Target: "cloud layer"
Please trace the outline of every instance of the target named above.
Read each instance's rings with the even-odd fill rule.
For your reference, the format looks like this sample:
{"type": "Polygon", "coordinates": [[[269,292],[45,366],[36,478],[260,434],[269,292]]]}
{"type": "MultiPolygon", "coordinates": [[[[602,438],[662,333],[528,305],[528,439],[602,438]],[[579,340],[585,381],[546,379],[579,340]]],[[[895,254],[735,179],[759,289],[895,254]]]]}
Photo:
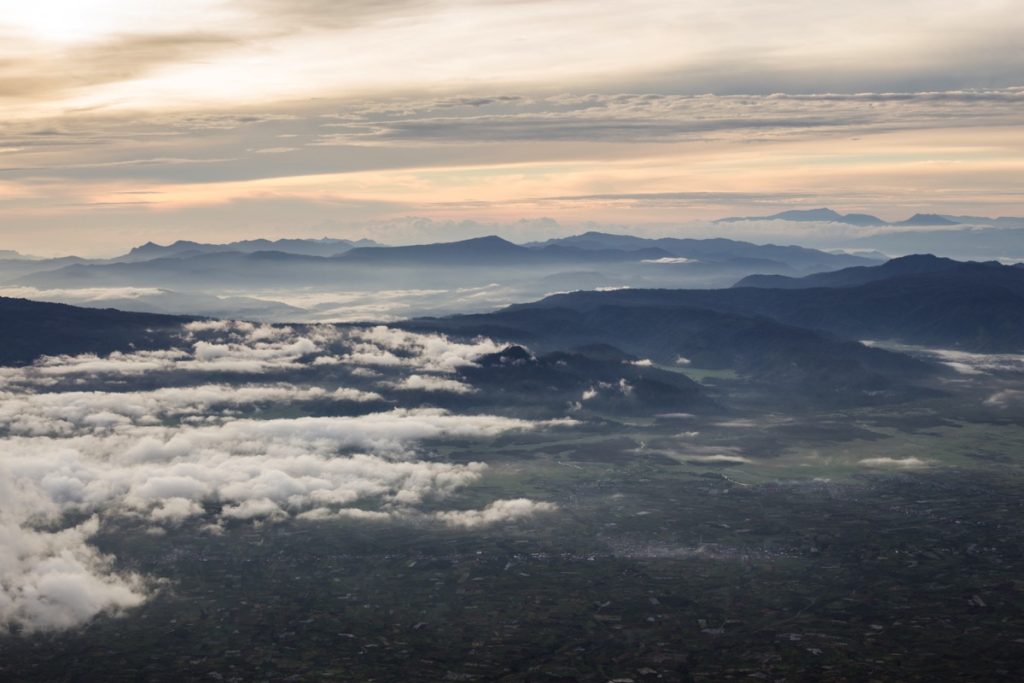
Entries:
{"type": "Polygon", "coordinates": [[[124,392],[120,381],[163,372],[180,382],[209,376],[209,363],[221,373],[256,373],[267,377],[318,367],[317,359],[332,358],[348,373],[357,362],[356,353],[410,375],[394,391],[410,389],[462,391],[470,388],[442,376],[494,347],[488,339],[461,345],[439,336],[415,335],[386,328],[356,329],[343,333],[328,327],[291,328],[218,321],[191,324],[182,330],[182,349],[42,359],[29,368],[4,368],[5,387],[0,396],[0,626],[26,631],[67,628],[82,624],[101,612],[115,614],[143,603],[159,586],[155,579],[118,571],[116,558],[101,555],[89,542],[108,518],[128,519],[157,530],[187,524],[218,534],[230,524],[295,519],[299,523],[331,519],[411,521],[463,528],[516,520],[555,509],[549,504],[523,499],[493,501],[481,510],[445,510],[444,501],[485,474],[485,463],[454,464],[417,458],[417,443],[444,438],[485,439],[506,433],[569,425],[572,421],[535,422],[490,415],[458,415],[434,408],[386,408],[358,415],[261,419],[248,414],[254,409],[340,402],[384,402],[385,395],[348,386],[334,388],[285,382],[188,384],[124,392]],[[105,388],[79,390],[82,380],[105,388]],[[331,354],[348,348],[344,358],[331,354]]]}

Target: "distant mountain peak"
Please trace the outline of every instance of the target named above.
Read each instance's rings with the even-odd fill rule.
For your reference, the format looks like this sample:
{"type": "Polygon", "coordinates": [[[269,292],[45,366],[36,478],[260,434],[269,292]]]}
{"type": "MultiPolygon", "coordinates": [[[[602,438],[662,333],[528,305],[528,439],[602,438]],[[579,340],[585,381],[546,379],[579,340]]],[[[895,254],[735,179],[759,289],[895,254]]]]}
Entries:
{"type": "Polygon", "coordinates": [[[959,225],[959,223],[946,217],[936,214],[929,214],[917,213],[907,219],[893,224],[899,226],[946,226],[959,225]]]}
{"type": "Polygon", "coordinates": [[[515,244],[497,235],[488,235],[486,236],[466,239],[460,242],[456,242],[453,244],[468,244],[502,246],[507,246],[518,247],[515,244]]]}
{"type": "Polygon", "coordinates": [[[799,209],[789,210],[770,215],[762,216],[730,217],[719,219],[715,223],[725,223],[747,221],[754,221],[777,220],[799,222],[831,222],[848,224],[861,227],[886,225],[885,221],[873,215],[857,213],[841,214],[832,209],[825,207],[811,209],[799,209]]]}

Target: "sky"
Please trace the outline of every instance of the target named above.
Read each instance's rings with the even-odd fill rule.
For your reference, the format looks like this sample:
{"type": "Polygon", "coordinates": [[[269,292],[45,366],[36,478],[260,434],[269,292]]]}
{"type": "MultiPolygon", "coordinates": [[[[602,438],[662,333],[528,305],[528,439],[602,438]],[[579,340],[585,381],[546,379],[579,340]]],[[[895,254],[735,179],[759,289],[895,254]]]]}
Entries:
{"type": "Polygon", "coordinates": [[[159,3],[100,0],[0,0],[0,248],[38,254],[112,255],[144,241],[223,241],[260,237],[368,237],[387,242],[437,241],[493,232],[524,240],[606,226],[658,234],[723,234],[737,228],[709,222],[718,217],[824,206],[900,219],[916,212],[987,215],[1024,215],[1024,16],[1018,0],[866,0],[856,3],[823,3],[817,0],[634,0],[628,4],[572,0],[181,0],[159,3]]]}

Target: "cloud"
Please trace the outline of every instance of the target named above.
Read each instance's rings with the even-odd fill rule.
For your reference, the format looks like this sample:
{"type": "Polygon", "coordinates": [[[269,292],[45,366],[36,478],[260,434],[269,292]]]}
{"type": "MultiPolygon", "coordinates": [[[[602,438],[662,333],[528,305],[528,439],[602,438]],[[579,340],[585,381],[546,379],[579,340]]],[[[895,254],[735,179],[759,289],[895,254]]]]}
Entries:
{"type": "Polygon", "coordinates": [[[928,462],[924,460],[914,457],[899,458],[885,457],[875,457],[858,460],[858,464],[865,467],[875,468],[914,469],[928,466],[928,462]]]}
{"type": "MultiPolygon", "coordinates": [[[[325,353],[328,345],[352,342],[378,352],[393,348],[403,365],[447,372],[472,362],[474,355],[492,348],[492,342],[456,343],[442,337],[410,334],[381,328],[341,335],[332,327],[285,328],[234,322],[206,321],[189,324],[182,334],[193,350],[167,349],[120,354],[45,358],[29,368],[4,368],[3,377],[11,388],[0,392],[0,447],[5,455],[0,467],[0,627],[34,630],[62,629],[82,624],[101,613],[115,614],[142,603],[154,590],[153,581],[115,570],[115,558],[101,555],[89,542],[107,516],[139,519],[154,531],[193,522],[213,532],[250,520],[319,519],[430,520],[447,525],[472,526],[527,516],[532,507],[519,501],[437,518],[418,510],[426,501],[441,501],[484,475],[483,463],[454,464],[416,459],[415,443],[436,438],[488,438],[504,433],[573,424],[568,420],[536,422],[486,415],[460,416],[436,409],[396,409],[352,417],[302,417],[290,419],[241,419],[236,407],[329,400],[366,402],[384,400],[380,394],[347,387],[332,390],[286,383],[168,387],[147,391],[59,391],[60,383],[78,375],[110,373],[127,378],[156,371],[194,371],[207,364],[226,369],[241,361],[253,362],[264,371],[289,370],[325,353]],[[85,515],[88,522],[67,525],[85,515]]],[[[464,385],[443,377],[425,376],[423,381],[445,383],[464,385]]]]}
{"type": "Polygon", "coordinates": [[[48,392],[44,393],[0,392],[0,429],[16,435],[38,435],[80,433],[84,431],[103,432],[125,425],[154,425],[169,417],[206,416],[215,408],[273,403],[292,403],[318,400],[330,396],[340,400],[364,401],[381,399],[380,395],[343,387],[332,393],[318,387],[300,387],[288,384],[264,385],[238,385],[217,384],[182,387],[170,387],[149,391],[107,392],[48,392]]]}
{"type": "Polygon", "coordinates": [[[99,86],[141,77],[163,66],[172,65],[184,59],[213,54],[238,45],[238,40],[230,35],[192,30],[183,32],[111,35],[106,39],[49,50],[31,51],[26,44],[16,41],[7,48],[18,50],[20,58],[16,61],[0,60],[0,80],[6,97],[37,98],[60,96],[77,89],[99,86]]]}
{"type": "Polygon", "coordinates": [[[696,462],[707,463],[725,463],[748,464],[754,462],[746,457],[735,455],[717,454],[711,455],[686,455],[687,460],[696,462]]]}
{"type": "Polygon", "coordinates": [[[390,384],[396,389],[410,391],[445,392],[463,394],[473,393],[477,390],[469,385],[456,380],[430,375],[413,374],[399,382],[390,384]]]}
{"type": "MultiPolygon", "coordinates": [[[[603,392],[617,393],[623,396],[628,396],[632,395],[634,388],[625,378],[621,378],[617,383],[600,382],[584,390],[581,397],[581,401],[587,401],[598,397],[603,392]]],[[[632,363],[638,365],[646,365],[642,360],[632,363]]]]}
{"type": "Polygon", "coordinates": [[[45,356],[25,368],[0,368],[0,380],[9,383],[40,384],[61,377],[75,375],[111,375],[134,376],[163,372],[238,373],[256,374],[307,367],[302,361],[318,357],[326,346],[337,339],[339,333],[332,325],[308,325],[300,335],[291,327],[235,321],[197,321],[183,325],[183,339],[191,344],[191,351],[177,348],[113,353],[103,357],[93,354],[45,356]]]}
{"type": "Polygon", "coordinates": [[[905,353],[926,355],[948,366],[963,375],[983,375],[995,373],[1017,373],[1024,372],[1024,354],[1005,353],[1001,354],[988,354],[974,353],[951,349],[935,348],[870,340],[864,340],[864,345],[875,346],[905,353]]]}
{"type": "Polygon", "coordinates": [[[677,265],[693,263],[697,262],[697,260],[683,257],[664,257],[656,259],[647,259],[640,261],[643,263],[661,265],[677,265]]]}
{"type": "Polygon", "coordinates": [[[380,401],[384,400],[383,396],[375,392],[366,391],[344,387],[334,391],[331,396],[337,400],[344,401],[365,402],[380,401]]]}
{"type": "MultiPolygon", "coordinates": [[[[17,628],[25,632],[64,629],[84,623],[100,613],[116,614],[141,604],[152,590],[141,577],[135,574],[115,572],[112,558],[101,554],[86,542],[98,529],[98,520],[94,517],[78,525],[55,532],[42,532],[23,525],[0,510],[0,628],[17,628]]],[[[4,508],[8,507],[15,498],[10,497],[10,491],[4,491],[4,508]]]]}
{"type": "Polygon", "coordinates": [[[419,334],[382,326],[349,330],[348,339],[352,349],[342,358],[347,362],[359,365],[408,366],[430,372],[452,372],[461,367],[472,365],[478,357],[500,351],[504,346],[487,338],[479,338],[470,343],[457,342],[442,334],[419,334]]]}
{"type": "MultiPolygon", "coordinates": [[[[424,102],[413,113],[419,116],[385,117],[369,112],[352,120],[326,125],[318,144],[378,144],[565,141],[640,143],[720,138],[740,133],[774,137],[806,136],[810,131],[841,130],[851,133],[926,128],[943,125],[991,126],[1016,123],[1016,110],[1024,101],[1024,88],[1012,87],[998,90],[843,94],[839,93],[750,95],[597,94],[561,96],[503,103],[504,112],[483,114],[471,111],[455,116],[437,111],[432,103],[424,102]]],[[[611,194],[568,197],[589,200],[605,198],[660,199],[670,198],[713,199],[716,193],[611,194]]]]}
{"type": "Polygon", "coordinates": [[[451,527],[472,528],[486,525],[516,521],[541,513],[554,511],[558,507],[550,503],[533,501],[525,498],[507,500],[498,500],[494,501],[481,510],[447,511],[436,513],[435,517],[451,527]]]}
{"type": "Polygon", "coordinates": [[[1006,408],[1014,404],[1024,403],[1024,391],[1011,389],[1004,389],[994,393],[983,402],[987,405],[1001,408],[1006,408]]]}

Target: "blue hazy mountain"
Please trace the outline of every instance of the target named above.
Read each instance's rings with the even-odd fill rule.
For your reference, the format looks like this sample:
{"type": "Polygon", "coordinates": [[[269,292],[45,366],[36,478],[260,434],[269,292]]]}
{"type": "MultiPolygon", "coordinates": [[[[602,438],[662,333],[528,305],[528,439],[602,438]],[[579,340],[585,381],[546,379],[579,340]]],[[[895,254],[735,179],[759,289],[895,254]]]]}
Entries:
{"type": "Polygon", "coordinates": [[[623,261],[636,261],[672,257],[671,253],[655,248],[618,249],[612,248],[596,250],[581,249],[569,246],[555,244],[533,249],[518,245],[497,236],[487,236],[454,242],[390,247],[372,247],[356,248],[338,257],[339,261],[347,263],[411,266],[426,266],[531,265],[556,262],[571,263],[593,263],[623,261]]]}
{"type": "Polygon", "coordinates": [[[972,224],[961,227],[954,226],[943,229],[924,229],[887,232],[850,240],[847,246],[875,249],[893,255],[909,254],[926,252],[961,259],[1001,259],[1024,260],[1024,219],[1016,219],[1019,227],[1000,226],[976,227],[972,224]]]}
{"type": "MultiPolygon", "coordinates": [[[[333,257],[274,251],[247,252],[217,249],[196,254],[192,243],[177,243],[185,248],[180,254],[144,259],[148,255],[165,253],[167,248],[144,246],[132,251],[133,257],[114,261],[75,262],[69,265],[7,278],[7,282],[41,288],[148,287],[178,291],[259,290],[274,288],[329,287],[335,289],[413,289],[479,286],[491,283],[532,283],[523,299],[539,297],[552,289],[537,289],[546,277],[573,272],[600,272],[605,281],[594,286],[726,286],[742,276],[758,272],[796,275],[872,263],[869,259],[808,249],[722,240],[652,240],[593,233],[537,245],[518,245],[495,236],[453,242],[391,247],[355,247],[333,257]]],[[[571,289],[573,277],[563,277],[571,289]]]]}
{"type": "Polygon", "coordinates": [[[0,258],[0,277],[7,280],[37,272],[56,270],[69,265],[88,263],[87,259],[75,256],[69,256],[53,258],[26,258],[19,255],[8,258],[0,258]]]}
{"type": "Polygon", "coordinates": [[[848,214],[841,214],[829,208],[819,208],[806,210],[790,210],[770,215],[760,216],[734,217],[728,217],[720,219],[714,222],[722,223],[745,221],[764,221],[773,220],[803,222],[830,222],[841,223],[863,227],[888,225],[885,221],[873,215],[852,213],[848,214]]]}
{"type": "Polygon", "coordinates": [[[567,247],[589,250],[628,249],[658,249],[664,251],[668,256],[715,263],[737,263],[749,260],[758,260],[783,265],[794,270],[803,271],[830,269],[873,263],[872,259],[860,256],[833,253],[792,245],[757,244],[723,238],[698,239],[692,238],[647,238],[590,231],[576,236],[554,239],[528,245],[536,248],[567,247]]]}
{"type": "Polygon", "coordinates": [[[311,256],[334,256],[345,252],[355,247],[377,246],[372,240],[363,240],[353,241],[326,237],[319,239],[280,239],[276,240],[256,239],[219,244],[180,240],[168,245],[161,245],[151,242],[133,248],[126,254],[113,260],[122,261],[142,261],[175,256],[179,257],[222,252],[252,253],[262,251],[272,251],[311,256]]]}
{"type": "Polygon", "coordinates": [[[965,225],[1010,228],[1024,228],[1024,218],[1016,217],[1006,217],[992,218],[976,216],[966,216],[944,215],[936,213],[919,213],[900,221],[886,221],[874,215],[856,213],[842,214],[830,208],[819,208],[804,210],[789,210],[769,215],[725,217],[714,222],[725,223],[748,221],[834,222],[861,227],[931,227],[965,225]]]}
{"type": "Polygon", "coordinates": [[[957,225],[958,222],[946,217],[936,214],[924,214],[918,213],[905,220],[890,224],[896,226],[948,226],[957,225]]]}

